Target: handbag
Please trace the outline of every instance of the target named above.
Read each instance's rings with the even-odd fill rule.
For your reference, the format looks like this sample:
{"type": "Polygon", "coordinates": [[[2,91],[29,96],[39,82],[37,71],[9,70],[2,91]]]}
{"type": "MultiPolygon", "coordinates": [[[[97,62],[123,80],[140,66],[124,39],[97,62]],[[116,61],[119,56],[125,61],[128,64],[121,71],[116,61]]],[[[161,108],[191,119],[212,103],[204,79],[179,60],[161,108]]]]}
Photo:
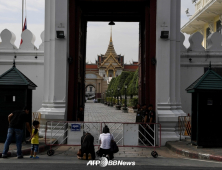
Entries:
{"type": "MultiPolygon", "coordinates": [[[[77,153],[78,156],[80,157],[82,153],[81,154],[81,149],[79,149],[77,153]]],[[[83,144],[86,137],[88,135],[87,133],[83,141],[83,144]]]]}
{"type": "MultiPolygon", "coordinates": [[[[113,140],[111,140],[110,146],[110,150],[112,153],[116,153],[119,152],[119,149],[115,141],[113,140]]],[[[111,134],[110,133],[110,135],[111,135],[111,134]]]]}

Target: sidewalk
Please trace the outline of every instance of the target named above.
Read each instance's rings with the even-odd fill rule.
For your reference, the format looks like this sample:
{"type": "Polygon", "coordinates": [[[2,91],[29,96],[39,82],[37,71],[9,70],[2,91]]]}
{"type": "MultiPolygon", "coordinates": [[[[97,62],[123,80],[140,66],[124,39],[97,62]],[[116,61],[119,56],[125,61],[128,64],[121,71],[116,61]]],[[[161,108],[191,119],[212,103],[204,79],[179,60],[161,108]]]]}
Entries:
{"type": "MultiPolygon", "coordinates": [[[[171,151],[166,147],[156,148],[157,149],[152,148],[148,148],[130,147],[119,147],[119,152],[115,154],[114,153],[114,157],[119,159],[120,158],[154,158],[151,156],[151,152],[155,150],[156,150],[159,156],[157,157],[172,158],[184,158],[184,156],[178,155],[171,151]]],[[[56,156],[71,157],[77,158],[77,153],[80,148],[80,146],[55,146],[53,149],[55,152],[53,156],[58,157],[56,156]]],[[[38,155],[46,155],[46,152],[42,152],[42,153],[38,155]]],[[[95,151],[99,150],[98,149],[98,146],[95,146],[95,151]]]]}
{"type": "MultiPolygon", "coordinates": [[[[17,150],[16,143],[12,143],[9,148],[8,157],[16,157],[17,155],[17,150]]],[[[42,138],[40,138],[39,141],[39,151],[40,153],[48,150],[49,148],[50,147],[45,145],[45,140],[42,138]]],[[[22,151],[23,155],[29,155],[30,153],[31,144],[27,144],[24,142],[23,141],[22,147],[22,151]]],[[[4,148],[4,143],[0,143],[0,158],[2,157],[2,153],[4,148]]]]}
{"type": "Polygon", "coordinates": [[[222,148],[197,148],[196,146],[192,146],[190,141],[183,140],[181,141],[172,141],[174,142],[168,141],[165,146],[175,153],[179,155],[180,155],[191,158],[195,159],[210,160],[217,161],[221,161],[222,163],[222,148]]]}

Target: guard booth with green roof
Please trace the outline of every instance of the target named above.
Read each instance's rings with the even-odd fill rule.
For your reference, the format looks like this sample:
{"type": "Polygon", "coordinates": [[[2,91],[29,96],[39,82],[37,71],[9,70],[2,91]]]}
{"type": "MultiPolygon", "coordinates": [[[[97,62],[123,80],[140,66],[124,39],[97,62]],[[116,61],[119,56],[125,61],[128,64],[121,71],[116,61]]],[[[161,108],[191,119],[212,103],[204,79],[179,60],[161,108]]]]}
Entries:
{"type": "MultiPolygon", "coordinates": [[[[6,72],[0,76],[0,130],[0,142],[5,142],[5,140],[7,135],[8,123],[8,115],[12,112],[16,110],[22,110],[24,106],[28,106],[31,109],[32,109],[32,90],[35,90],[37,86],[28,78],[21,72],[17,69],[14,61],[13,66],[13,67],[6,72]]],[[[30,115],[30,122],[31,124],[32,111],[33,110],[30,110],[29,117],[30,115]]],[[[26,137],[30,134],[26,132],[27,136],[26,137]]]]}
{"type": "Polygon", "coordinates": [[[222,129],[222,77],[215,72],[211,68],[211,63],[210,65],[208,71],[199,78],[185,90],[189,93],[192,93],[192,111],[191,128],[192,126],[191,133],[191,140],[192,144],[199,146],[208,147],[222,147],[222,137],[221,133],[222,129]]]}

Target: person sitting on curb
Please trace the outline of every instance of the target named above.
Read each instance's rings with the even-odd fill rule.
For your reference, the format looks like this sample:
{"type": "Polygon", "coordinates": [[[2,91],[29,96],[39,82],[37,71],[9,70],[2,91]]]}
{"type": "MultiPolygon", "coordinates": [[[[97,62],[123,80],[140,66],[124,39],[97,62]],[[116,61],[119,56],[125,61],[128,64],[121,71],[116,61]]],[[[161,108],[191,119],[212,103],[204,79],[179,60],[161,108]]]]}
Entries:
{"type": "Polygon", "coordinates": [[[90,133],[86,132],[81,138],[81,152],[77,154],[77,158],[79,159],[88,160],[95,160],[95,155],[94,142],[94,138],[90,133]]]}
{"type": "Polygon", "coordinates": [[[32,135],[30,139],[31,141],[31,149],[30,158],[37,159],[39,159],[38,155],[37,157],[36,154],[39,150],[39,131],[38,133],[39,123],[40,125],[39,121],[33,121],[33,127],[34,127],[32,131],[32,135]],[[33,157],[33,153],[34,151],[34,155],[33,157]]]}
{"type": "Polygon", "coordinates": [[[2,154],[2,158],[7,158],[7,154],[9,149],[9,145],[11,144],[14,134],[13,136],[14,133],[16,138],[17,154],[17,158],[23,158],[22,151],[23,130],[24,123],[26,123],[26,127],[30,134],[31,136],[31,130],[29,122],[29,116],[28,118],[29,111],[30,109],[25,106],[23,109],[24,110],[15,111],[8,116],[9,125],[7,137],[5,142],[4,149],[2,154]]]}
{"type": "Polygon", "coordinates": [[[104,129],[103,127],[103,132],[104,133],[100,134],[99,139],[101,142],[100,148],[99,151],[99,155],[100,157],[105,156],[109,159],[107,160],[112,160],[114,158],[113,154],[110,149],[111,147],[111,141],[114,140],[113,135],[111,134],[107,125],[105,125],[104,129]]]}

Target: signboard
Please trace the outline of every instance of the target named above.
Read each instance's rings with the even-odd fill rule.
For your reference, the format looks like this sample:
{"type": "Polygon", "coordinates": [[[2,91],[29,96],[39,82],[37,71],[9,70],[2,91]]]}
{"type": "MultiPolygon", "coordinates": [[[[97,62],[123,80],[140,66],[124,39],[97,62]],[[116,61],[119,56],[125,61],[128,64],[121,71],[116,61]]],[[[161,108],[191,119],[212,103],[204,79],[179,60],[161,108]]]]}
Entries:
{"type": "Polygon", "coordinates": [[[81,127],[81,125],[79,124],[71,124],[71,131],[80,131],[81,127]]]}

